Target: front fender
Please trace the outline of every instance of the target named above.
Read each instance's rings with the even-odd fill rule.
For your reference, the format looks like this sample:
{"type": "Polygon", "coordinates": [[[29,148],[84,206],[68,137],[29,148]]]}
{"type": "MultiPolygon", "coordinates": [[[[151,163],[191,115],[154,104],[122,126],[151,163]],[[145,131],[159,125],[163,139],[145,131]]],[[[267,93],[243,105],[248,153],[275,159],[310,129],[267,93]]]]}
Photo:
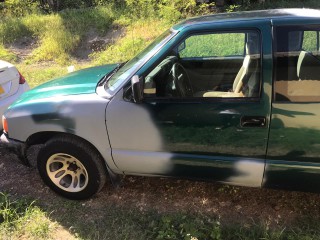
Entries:
{"type": "Polygon", "coordinates": [[[46,132],[69,133],[84,139],[93,145],[100,153],[105,160],[109,168],[115,172],[119,172],[111,156],[111,149],[108,135],[106,127],[106,123],[105,110],[109,102],[109,100],[100,97],[96,94],[82,94],[80,95],[71,95],[25,102],[16,105],[8,110],[5,114],[8,124],[8,134],[10,138],[23,142],[26,142],[29,137],[37,133],[46,132]]]}

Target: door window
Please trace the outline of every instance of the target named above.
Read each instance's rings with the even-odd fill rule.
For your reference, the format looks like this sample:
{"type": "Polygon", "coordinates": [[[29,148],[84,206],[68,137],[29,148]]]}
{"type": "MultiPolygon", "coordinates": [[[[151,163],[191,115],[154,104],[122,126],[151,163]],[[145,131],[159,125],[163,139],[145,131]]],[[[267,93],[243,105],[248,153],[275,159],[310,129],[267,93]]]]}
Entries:
{"type": "Polygon", "coordinates": [[[261,49],[259,32],[250,30],[251,31],[226,32],[199,34],[192,35],[181,41],[179,45],[174,48],[154,67],[149,72],[144,79],[144,97],[171,98],[255,98],[260,97],[261,81],[260,75],[261,61],[261,49]]]}
{"type": "Polygon", "coordinates": [[[302,48],[303,50],[311,52],[316,51],[316,52],[319,51],[319,32],[317,31],[304,31],[302,48]]]}
{"type": "Polygon", "coordinates": [[[223,33],[219,34],[213,34],[195,35],[188,38],[180,45],[184,45],[184,48],[179,52],[180,58],[204,58],[228,56],[244,56],[245,52],[245,33],[223,33]],[[225,40],[228,40],[228,47],[226,47],[225,40]]]}
{"type": "Polygon", "coordinates": [[[276,50],[274,54],[275,64],[275,68],[274,97],[275,101],[288,102],[320,102],[320,65],[319,42],[319,36],[320,26],[282,26],[276,28],[275,39],[276,50]]]}

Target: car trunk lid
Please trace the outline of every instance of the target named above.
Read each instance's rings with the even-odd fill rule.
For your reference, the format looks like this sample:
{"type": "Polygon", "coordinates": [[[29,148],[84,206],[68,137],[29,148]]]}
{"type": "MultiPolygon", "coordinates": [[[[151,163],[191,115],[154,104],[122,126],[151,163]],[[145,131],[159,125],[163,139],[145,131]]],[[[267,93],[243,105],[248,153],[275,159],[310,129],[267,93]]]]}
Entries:
{"type": "Polygon", "coordinates": [[[10,96],[16,93],[18,89],[19,85],[19,80],[20,76],[18,72],[15,67],[11,64],[0,60],[0,99],[2,99],[10,96]]]}

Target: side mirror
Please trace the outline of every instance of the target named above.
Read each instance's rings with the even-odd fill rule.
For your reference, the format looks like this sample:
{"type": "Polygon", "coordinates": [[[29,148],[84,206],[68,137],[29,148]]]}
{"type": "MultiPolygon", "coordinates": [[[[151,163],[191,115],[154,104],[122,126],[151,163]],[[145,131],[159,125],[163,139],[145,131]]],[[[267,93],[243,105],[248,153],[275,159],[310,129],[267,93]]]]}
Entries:
{"type": "Polygon", "coordinates": [[[134,75],[131,79],[131,84],[133,99],[135,103],[140,103],[142,100],[142,95],[140,83],[139,77],[138,75],[134,75]]]}

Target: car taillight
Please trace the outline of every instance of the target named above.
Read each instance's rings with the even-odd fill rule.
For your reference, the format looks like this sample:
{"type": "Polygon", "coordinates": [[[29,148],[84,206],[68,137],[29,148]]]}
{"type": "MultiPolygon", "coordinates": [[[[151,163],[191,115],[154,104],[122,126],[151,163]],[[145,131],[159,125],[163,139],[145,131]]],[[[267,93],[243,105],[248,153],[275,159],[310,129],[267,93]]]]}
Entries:
{"type": "Polygon", "coordinates": [[[18,72],[19,74],[19,84],[23,84],[27,81],[25,79],[20,72],[18,72]]]}
{"type": "Polygon", "coordinates": [[[3,131],[7,133],[8,133],[8,128],[7,119],[3,116],[2,115],[2,119],[3,131]]]}

